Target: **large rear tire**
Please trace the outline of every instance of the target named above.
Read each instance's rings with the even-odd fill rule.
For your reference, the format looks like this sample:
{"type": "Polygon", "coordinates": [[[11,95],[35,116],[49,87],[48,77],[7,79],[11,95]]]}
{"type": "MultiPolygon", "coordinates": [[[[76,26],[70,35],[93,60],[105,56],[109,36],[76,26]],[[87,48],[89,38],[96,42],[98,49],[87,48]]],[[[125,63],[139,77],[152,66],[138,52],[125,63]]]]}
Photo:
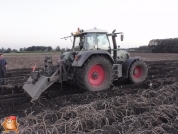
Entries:
{"type": "Polygon", "coordinates": [[[87,91],[97,91],[104,90],[109,89],[113,81],[114,76],[111,62],[105,57],[103,56],[97,56],[95,55],[88,59],[87,61],[82,67],[78,68],[75,74],[75,79],[80,89],[87,91]]]}
{"type": "Polygon", "coordinates": [[[143,82],[146,78],[148,73],[148,69],[146,64],[142,61],[140,60],[135,60],[137,61],[133,62],[129,70],[129,82],[132,83],[139,83],[143,82]]]}

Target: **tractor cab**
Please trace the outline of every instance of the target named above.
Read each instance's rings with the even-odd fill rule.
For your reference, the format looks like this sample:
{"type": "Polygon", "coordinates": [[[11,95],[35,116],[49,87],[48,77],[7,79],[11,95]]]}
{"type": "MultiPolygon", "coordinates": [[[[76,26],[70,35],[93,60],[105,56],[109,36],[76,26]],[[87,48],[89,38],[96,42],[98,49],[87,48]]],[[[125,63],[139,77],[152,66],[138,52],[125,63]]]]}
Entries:
{"type": "Polygon", "coordinates": [[[103,30],[95,29],[91,29],[93,30],[89,30],[83,31],[84,30],[79,30],[76,32],[72,33],[73,38],[74,36],[73,47],[73,51],[80,51],[97,50],[107,50],[107,51],[111,49],[109,41],[107,35],[107,31],[103,30]]]}
{"type": "Polygon", "coordinates": [[[115,29],[110,35],[106,30],[96,29],[96,28],[89,30],[85,30],[85,31],[81,29],[81,31],[78,27],[78,31],[71,33],[73,37],[73,45],[72,49],[75,54],[81,51],[88,51],[95,50],[106,51],[110,53],[110,54],[116,62],[124,61],[129,58],[130,54],[124,50],[119,50],[118,46],[117,48],[116,40],[117,34],[121,34],[121,41],[123,41],[123,37],[124,37],[122,32],[120,33],[115,33],[115,29]],[[112,42],[109,41],[109,36],[113,37],[112,38],[112,42]],[[111,44],[113,44],[113,47],[111,47],[111,44]]]}

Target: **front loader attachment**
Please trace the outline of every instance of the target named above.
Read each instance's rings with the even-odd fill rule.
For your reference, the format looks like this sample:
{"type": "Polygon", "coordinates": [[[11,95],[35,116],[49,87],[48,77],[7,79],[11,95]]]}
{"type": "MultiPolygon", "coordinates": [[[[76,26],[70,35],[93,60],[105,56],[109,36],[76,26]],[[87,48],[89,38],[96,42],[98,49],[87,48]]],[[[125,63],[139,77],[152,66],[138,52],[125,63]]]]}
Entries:
{"type": "Polygon", "coordinates": [[[41,75],[39,71],[33,71],[25,84],[24,83],[23,89],[30,95],[32,99],[31,101],[37,100],[44,91],[50,87],[53,83],[57,81],[59,77],[58,72],[58,68],[55,73],[50,77],[43,75],[41,75]]]}

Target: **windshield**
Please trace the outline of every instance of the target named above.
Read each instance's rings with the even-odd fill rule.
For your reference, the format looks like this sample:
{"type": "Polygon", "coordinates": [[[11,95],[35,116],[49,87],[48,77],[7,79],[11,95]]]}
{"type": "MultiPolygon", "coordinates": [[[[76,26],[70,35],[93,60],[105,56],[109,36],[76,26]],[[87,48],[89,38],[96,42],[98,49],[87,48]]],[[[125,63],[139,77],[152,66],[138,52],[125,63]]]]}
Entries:
{"type": "Polygon", "coordinates": [[[110,48],[110,46],[107,35],[105,34],[87,33],[89,34],[84,34],[79,36],[75,36],[74,42],[74,46],[75,50],[81,51],[82,50],[95,50],[99,49],[104,50],[109,50],[110,48]]]}

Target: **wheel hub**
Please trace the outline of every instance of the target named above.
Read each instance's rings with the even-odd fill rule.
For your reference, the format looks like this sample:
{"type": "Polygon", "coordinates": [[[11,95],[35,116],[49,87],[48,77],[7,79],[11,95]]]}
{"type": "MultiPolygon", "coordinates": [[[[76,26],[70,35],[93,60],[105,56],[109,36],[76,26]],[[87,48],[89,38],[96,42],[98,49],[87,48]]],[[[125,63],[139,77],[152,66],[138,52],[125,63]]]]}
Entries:
{"type": "Polygon", "coordinates": [[[134,78],[140,78],[142,75],[142,68],[138,66],[136,66],[133,71],[133,74],[134,78]]]}
{"type": "Polygon", "coordinates": [[[136,68],[134,71],[135,76],[137,73],[138,75],[138,70],[136,68]]]}
{"type": "Polygon", "coordinates": [[[92,75],[93,78],[96,79],[100,76],[99,75],[98,72],[94,72],[92,75]]]}

